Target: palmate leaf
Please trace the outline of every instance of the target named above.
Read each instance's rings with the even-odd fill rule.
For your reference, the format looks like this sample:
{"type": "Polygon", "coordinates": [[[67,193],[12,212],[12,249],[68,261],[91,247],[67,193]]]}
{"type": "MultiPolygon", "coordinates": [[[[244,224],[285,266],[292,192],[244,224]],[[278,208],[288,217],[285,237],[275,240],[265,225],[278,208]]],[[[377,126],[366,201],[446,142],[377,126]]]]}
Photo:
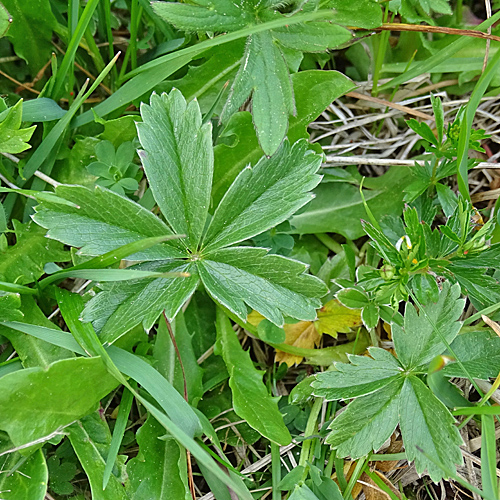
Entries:
{"type": "Polygon", "coordinates": [[[448,470],[455,470],[455,465],[463,462],[459,446],[462,442],[453,417],[427,386],[417,376],[422,366],[445,350],[440,334],[450,343],[455,337],[460,326],[458,320],[463,308],[459,285],[445,282],[437,302],[423,306],[418,315],[413,305],[407,304],[403,329],[393,322],[392,331],[398,358],[380,348],[372,348],[368,351],[371,357],[350,356],[351,364],[335,363],[335,370],[317,374],[312,384],[314,394],[333,400],[355,398],[329,427],[331,431],[326,441],[336,449],[339,457],[351,456],[354,460],[376,450],[390,437],[398,423],[401,429],[405,451],[409,460],[414,460],[418,473],[428,472],[434,481],[439,481],[443,476],[443,471],[427,458],[436,459],[448,470]]]}
{"type": "MultiPolygon", "coordinates": [[[[268,155],[274,154],[282,142],[287,132],[289,115],[295,115],[295,104],[290,76],[283,50],[289,49],[308,52],[319,52],[342,45],[352,38],[351,33],[344,27],[325,21],[293,24],[272,30],[262,31],[249,35],[238,72],[233,82],[228,98],[221,115],[222,121],[226,123],[248,98],[252,97],[252,110],[253,120],[259,142],[264,152],[268,155]]],[[[265,2],[217,0],[215,1],[199,0],[190,4],[173,2],[153,2],[153,8],[158,15],[178,28],[187,31],[198,31],[221,32],[235,31],[264,22],[284,18],[283,14],[275,10],[277,6],[276,2],[265,2]]],[[[350,24],[355,23],[355,15],[350,24]]]]}
{"type": "Polygon", "coordinates": [[[181,93],[174,89],[169,95],[153,96],[150,106],[142,106],[143,122],[139,128],[143,148],[142,157],[151,188],[169,226],[133,201],[103,188],[89,189],[83,187],[62,185],[57,188],[58,200],[43,199],[34,218],[40,224],[48,229],[48,236],[80,248],[81,253],[100,254],[130,242],[153,236],[187,234],[184,240],[174,239],[135,254],[126,259],[147,261],[133,267],[137,271],[184,272],[186,277],[147,277],[126,282],[98,285],[103,290],[88,302],[83,313],[83,321],[92,322],[104,342],[111,343],[140,323],[149,330],[163,310],[170,321],[195,290],[201,280],[212,297],[245,321],[249,308],[257,310],[276,325],[282,326],[284,314],[300,320],[313,320],[320,305],[319,298],[328,292],[322,280],[306,274],[307,267],[302,263],[276,255],[268,255],[266,249],[248,247],[240,248],[230,246],[263,232],[284,221],[312,198],[309,191],[319,183],[321,177],[316,174],[321,162],[320,156],[308,151],[306,141],[302,140],[291,146],[286,142],[273,158],[262,158],[254,168],[246,168],[232,184],[216,211],[204,237],[203,232],[208,211],[213,171],[213,151],[210,136],[210,127],[202,124],[201,113],[197,101],[187,104],[181,93]]]}

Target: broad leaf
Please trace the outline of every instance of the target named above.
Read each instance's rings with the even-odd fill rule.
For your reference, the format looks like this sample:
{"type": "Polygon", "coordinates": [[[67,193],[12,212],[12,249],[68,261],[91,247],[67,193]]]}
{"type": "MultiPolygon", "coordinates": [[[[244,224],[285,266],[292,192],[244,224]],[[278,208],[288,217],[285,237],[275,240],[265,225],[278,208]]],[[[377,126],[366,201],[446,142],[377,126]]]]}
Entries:
{"type": "Polygon", "coordinates": [[[188,235],[187,242],[190,249],[196,250],[204,228],[210,202],[210,193],[213,171],[213,150],[211,144],[211,127],[210,123],[202,124],[202,118],[198,103],[194,100],[187,104],[181,92],[175,89],[169,94],[151,95],[150,105],[142,103],[141,114],[144,121],[137,124],[140,142],[144,150],[139,153],[154,196],[163,214],[175,233],[188,235]]]}
{"type": "Polygon", "coordinates": [[[152,327],[163,310],[169,319],[173,319],[180,308],[196,289],[199,281],[195,265],[191,263],[155,261],[137,265],[133,269],[163,272],[184,272],[189,273],[190,277],[143,279],[112,283],[100,285],[103,290],[88,302],[82,316],[83,321],[92,322],[95,329],[99,332],[102,341],[111,343],[129,331],[141,322],[147,331],[152,327]]]}
{"type": "Polygon", "coordinates": [[[404,326],[401,327],[395,323],[392,324],[392,332],[396,351],[400,362],[407,369],[414,369],[429,362],[436,356],[442,353],[446,348],[443,338],[449,343],[453,341],[460,330],[461,324],[458,320],[463,311],[464,300],[460,298],[461,292],[458,284],[452,285],[445,281],[437,302],[425,305],[418,313],[415,307],[407,302],[404,318],[404,326]]]}
{"type": "MultiPolygon", "coordinates": [[[[0,324],[0,334],[8,338],[26,369],[37,366],[48,367],[51,363],[61,359],[69,358],[75,356],[72,352],[54,345],[30,335],[17,331],[0,324]]],[[[52,322],[47,319],[36,303],[33,297],[24,295],[21,299],[21,305],[20,310],[25,317],[17,318],[27,323],[42,326],[56,330],[60,330],[52,322]]]]}
{"type": "MultiPolygon", "coordinates": [[[[485,380],[496,377],[500,372],[500,337],[494,333],[486,331],[479,331],[462,334],[457,337],[451,345],[453,352],[461,362],[471,377],[485,380]]],[[[452,377],[468,377],[458,362],[451,362],[445,366],[442,370],[445,376],[452,377]]]]}
{"type": "MultiPolygon", "coordinates": [[[[310,234],[330,232],[340,234],[350,239],[357,239],[364,235],[360,220],[366,218],[366,212],[359,191],[359,187],[346,183],[322,183],[315,191],[316,198],[303,210],[291,219],[294,234],[310,234]]],[[[404,188],[412,182],[412,173],[399,167],[392,167],[387,173],[379,177],[365,179],[363,192],[368,205],[378,221],[382,215],[392,214],[400,216],[403,206],[404,188]]]]}
{"type": "Polygon", "coordinates": [[[48,473],[47,466],[43,452],[38,450],[26,459],[22,457],[19,453],[9,453],[0,457],[0,485],[1,498],[4,500],[17,500],[22,498],[32,500],[43,500],[46,498],[48,479],[48,473]]]}
{"type": "Polygon", "coordinates": [[[137,432],[136,437],[139,448],[139,454],[127,463],[127,471],[128,477],[127,490],[133,500],[144,500],[168,498],[183,500],[188,500],[192,498],[189,492],[185,470],[186,453],[172,437],[165,437],[165,429],[150,415],[137,432]]]}
{"type": "Polygon", "coordinates": [[[329,425],[331,432],[328,436],[326,442],[336,449],[339,457],[345,457],[349,456],[355,459],[366,455],[374,450],[378,450],[394,431],[398,423],[399,417],[399,402],[401,389],[403,385],[403,379],[397,378],[377,392],[356,399],[329,425]]]}
{"type": "MultiPolygon", "coordinates": [[[[76,205],[75,207],[43,201],[36,208],[36,213],[33,217],[36,223],[48,229],[47,236],[72,246],[79,247],[82,254],[99,255],[129,243],[151,237],[173,234],[171,230],[156,216],[144,208],[125,197],[98,186],[93,189],[77,186],[60,185],[56,189],[56,195],[76,205]]],[[[173,245],[179,245],[179,241],[173,240],[128,257],[129,260],[156,260],[186,256],[183,252],[173,245]]]]}
{"type": "Polygon", "coordinates": [[[100,399],[116,387],[117,382],[108,372],[99,356],[92,358],[75,358],[58,361],[45,368],[31,368],[18,371],[6,375],[0,379],[0,408],[10,408],[8,412],[0,412],[0,428],[8,432],[11,439],[15,446],[22,446],[37,440],[42,441],[51,437],[50,434],[93,411],[100,399]]]}
{"type": "Polygon", "coordinates": [[[215,212],[203,243],[203,250],[206,252],[214,248],[219,248],[243,241],[283,222],[301,207],[312,199],[310,191],[322,180],[316,173],[321,163],[321,157],[308,150],[306,140],[300,140],[291,147],[287,141],[271,159],[263,157],[254,168],[248,167],[240,173],[224,196],[215,212]]]}
{"type": "Polygon", "coordinates": [[[329,400],[348,399],[372,393],[394,382],[394,380],[401,377],[402,368],[394,356],[381,348],[371,347],[369,351],[371,357],[359,356],[348,356],[352,364],[335,363],[335,371],[327,371],[316,375],[312,385],[316,396],[322,396],[329,400]]]}
{"type": "Polygon", "coordinates": [[[16,236],[16,243],[0,253],[0,280],[26,285],[41,277],[44,273],[44,265],[50,262],[67,262],[70,258],[69,253],[63,250],[63,246],[58,242],[51,240],[47,240],[44,229],[32,223],[22,224],[14,220],[13,225],[16,236]]]}
{"type": "Polygon", "coordinates": [[[406,454],[409,460],[414,460],[417,472],[421,475],[426,469],[433,481],[438,482],[445,473],[424,455],[425,454],[439,462],[448,470],[455,470],[455,465],[461,465],[463,460],[459,446],[463,443],[459,432],[454,423],[454,418],[446,408],[432,393],[418,377],[411,376],[406,379],[400,395],[400,423],[406,454]],[[417,446],[424,452],[418,451],[417,446]]]}
{"type": "Polygon", "coordinates": [[[92,493],[92,500],[128,500],[129,498],[122,483],[125,478],[111,474],[110,479],[104,491],[102,485],[106,458],[111,440],[111,435],[106,421],[102,419],[98,412],[94,412],[81,420],[74,423],[67,430],[70,442],[89,480],[92,493]]]}
{"type": "Polygon", "coordinates": [[[266,249],[246,247],[234,247],[213,252],[197,263],[200,277],[206,289],[213,297],[241,319],[246,320],[248,311],[247,306],[257,311],[278,326],[284,325],[283,314],[297,319],[308,320],[316,320],[316,309],[320,307],[319,297],[325,294],[327,290],[323,282],[315,277],[305,274],[306,266],[299,262],[281,256],[268,254],[266,249]]]}
{"type": "Polygon", "coordinates": [[[14,48],[16,54],[27,62],[32,76],[35,77],[38,71],[49,61],[54,48],[52,44],[52,39],[53,29],[57,26],[57,22],[51,8],[51,4],[50,0],[31,0],[27,2],[16,0],[2,0],[2,3],[9,12],[13,20],[7,35],[12,41],[14,48]]]}
{"type": "Polygon", "coordinates": [[[18,154],[32,147],[28,143],[28,142],[33,134],[36,126],[28,127],[30,128],[21,129],[22,119],[22,100],[19,100],[16,105],[9,109],[8,113],[0,123],[0,153],[18,154]]]}
{"type": "Polygon", "coordinates": [[[23,321],[24,315],[19,309],[21,305],[21,298],[19,294],[15,293],[5,292],[0,290],[0,322],[7,321],[23,321]]]}
{"type": "Polygon", "coordinates": [[[255,369],[249,354],[242,349],[236,334],[232,329],[229,320],[222,310],[218,309],[217,314],[217,337],[216,352],[222,355],[230,376],[229,382],[233,397],[233,405],[235,412],[251,426],[268,439],[279,445],[288,445],[291,441],[291,437],[283,422],[282,416],[278,409],[275,399],[270,396],[267,389],[262,380],[263,373],[255,369]]]}

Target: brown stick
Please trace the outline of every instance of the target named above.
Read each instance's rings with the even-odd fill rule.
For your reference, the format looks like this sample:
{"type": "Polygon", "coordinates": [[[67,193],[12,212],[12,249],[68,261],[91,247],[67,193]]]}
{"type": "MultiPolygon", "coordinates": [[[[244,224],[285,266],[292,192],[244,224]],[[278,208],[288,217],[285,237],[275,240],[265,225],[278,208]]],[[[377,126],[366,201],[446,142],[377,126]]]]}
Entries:
{"type": "MultiPolygon", "coordinates": [[[[480,38],[488,40],[500,41],[500,36],[498,36],[476,30],[472,30],[426,25],[419,25],[400,23],[384,23],[380,26],[370,31],[380,32],[378,31],[396,31],[398,32],[409,31],[446,34],[466,36],[480,38]]],[[[359,30],[362,28],[351,27],[348,29],[359,30]]]]}

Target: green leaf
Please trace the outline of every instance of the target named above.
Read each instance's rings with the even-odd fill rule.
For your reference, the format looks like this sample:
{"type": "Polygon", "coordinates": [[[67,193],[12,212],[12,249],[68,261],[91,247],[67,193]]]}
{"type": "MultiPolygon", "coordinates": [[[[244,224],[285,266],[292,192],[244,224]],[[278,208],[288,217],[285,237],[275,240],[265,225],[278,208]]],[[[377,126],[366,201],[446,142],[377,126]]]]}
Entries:
{"type": "Polygon", "coordinates": [[[95,329],[100,333],[100,337],[103,342],[112,343],[141,322],[147,331],[152,327],[163,310],[169,319],[173,319],[180,308],[196,289],[199,281],[194,263],[155,261],[137,265],[132,269],[160,272],[187,272],[192,276],[177,278],[162,278],[133,280],[100,285],[102,291],[88,302],[82,316],[83,321],[93,323],[95,329]]]}
{"type": "Polygon", "coordinates": [[[51,42],[53,31],[57,27],[57,22],[51,8],[51,4],[49,0],[35,0],[27,2],[16,0],[2,0],[3,4],[10,13],[12,18],[12,22],[7,36],[11,39],[16,54],[27,62],[29,66],[31,74],[34,77],[41,68],[50,60],[51,54],[54,49],[51,42]]]}
{"type": "MultiPolygon", "coordinates": [[[[155,89],[158,93],[165,92],[169,92],[174,88],[179,89],[188,101],[197,98],[203,115],[209,111],[218,97],[223,86],[233,79],[240,64],[244,49],[244,44],[242,40],[238,40],[234,42],[226,44],[224,50],[215,48],[200,55],[204,61],[200,66],[198,57],[194,59],[196,63],[189,67],[187,74],[182,78],[175,80],[169,80],[158,85],[155,89]]],[[[215,107],[215,113],[219,115],[224,103],[222,102],[215,107]]],[[[222,95],[227,96],[226,92],[222,95]]]]}
{"type": "Polygon", "coordinates": [[[459,446],[463,443],[459,432],[454,423],[454,419],[446,408],[432,393],[418,377],[412,375],[406,379],[401,391],[399,411],[400,415],[400,423],[406,454],[409,460],[414,460],[417,472],[421,474],[426,470],[434,482],[438,482],[443,476],[443,471],[432,462],[422,453],[417,450],[417,446],[422,449],[424,453],[439,461],[446,469],[455,471],[455,464],[462,465],[462,456],[459,446]]]}
{"type": "Polygon", "coordinates": [[[0,38],[4,36],[7,32],[9,28],[12,21],[12,18],[6,8],[0,3],[0,38]]]}
{"type": "MultiPolygon", "coordinates": [[[[500,371],[500,337],[494,333],[487,331],[479,331],[459,335],[451,344],[451,348],[467,371],[470,376],[484,380],[496,377],[500,371]]],[[[457,377],[468,378],[468,376],[457,362],[451,362],[445,366],[442,371],[446,377],[457,377]]]]}
{"type": "MultiPolygon", "coordinates": [[[[32,336],[9,328],[0,324],[0,334],[8,338],[23,364],[24,368],[29,368],[39,366],[44,367],[48,367],[51,363],[61,359],[73,357],[74,355],[72,352],[44,341],[32,336]]],[[[20,310],[24,316],[20,319],[29,324],[42,326],[56,330],[60,330],[52,322],[47,319],[36,303],[33,297],[29,296],[23,296],[21,300],[21,305],[20,310]]]]}
{"type": "Polygon", "coordinates": [[[238,110],[248,97],[252,93],[252,115],[259,142],[265,154],[273,155],[281,144],[286,134],[288,127],[288,114],[295,114],[295,108],[292,87],[287,66],[283,54],[274,42],[270,32],[255,33],[248,38],[244,56],[239,70],[236,76],[227,101],[221,116],[222,121],[226,122],[232,114],[238,110]]]}
{"type": "Polygon", "coordinates": [[[347,2],[344,0],[329,0],[328,3],[329,8],[335,9],[336,15],[335,22],[342,25],[351,26],[368,29],[379,27],[382,23],[382,12],[380,8],[380,4],[375,0],[358,0],[354,3],[347,2]]]}
{"type": "Polygon", "coordinates": [[[127,463],[127,471],[128,477],[127,490],[133,500],[149,500],[155,498],[160,499],[169,497],[177,500],[188,500],[192,498],[187,484],[186,469],[186,457],[185,452],[173,438],[165,435],[165,430],[153,417],[149,416],[146,421],[136,433],[136,439],[139,446],[139,454],[127,463]]]}
{"type": "Polygon", "coordinates": [[[188,104],[180,92],[175,89],[169,94],[151,95],[150,105],[142,104],[141,111],[143,122],[137,124],[140,142],[144,150],[139,153],[154,196],[163,214],[175,233],[187,235],[188,239],[186,243],[193,252],[197,247],[204,228],[210,202],[210,194],[213,172],[213,150],[211,144],[211,127],[210,123],[202,124],[202,118],[198,103],[194,100],[188,104]]]}
{"type": "Polygon", "coordinates": [[[464,266],[457,266],[452,264],[448,266],[448,270],[452,272],[454,277],[459,283],[463,291],[468,295],[470,300],[477,310],[481,310],[496,303],[500,302],[500,282],[494,277],[489,275],[477,268],[468,268],[464,266]]]}
{"type": "Polygon", "coordinates": [[[7,321],[23,321],[24,315],[19,309],[21,305],[21,298],[19,294],[15,293],[5,292],[0,290],[0,322],[7,321]]]}
{"type": "Polygon", "coordinates": [[[8,432],[11,439],[15,446],[23,446],[36,440],[40,443],[51,438],[51,434],[94,410],[99,400],[108,394],[117,384],[116,380],[108,374],[103,362],[98,356],[93,358],[72,358],[54,362],[47,368],[31,368],[18,371],[6,375],[0,379],[0,406],[10,408],[9,412],[0,412],[0,428],[8,432]]]}
{"type": "Polygon", "coordinates": [[[302,484],[296,486],[292,494],[289,498],[289,500],[318,500],[318,498],[310,489],[306,484],[302,484]]]}
{"type": "Polygon", "coordinates": [[[24,284],[28,284],[40,278],[44,273],[44,265],[50,262],[67,262],[70,258],[69,252],[64,251],[61,244],[52,240],[48,240],[45,236],[45,231],[41,228],[32,223],[22,224],[14,220],[13,224],[16,235],[16,243],[8,248],[4,252],[0,252],[0,275],[1,279],[12,283],[24,284]]]}
{"type": "Polygon", "coordinates": [[[346,410],[339,415],[329,426],[331,432],[325,441],[337,450],[337,456],[342,457],[350,456],[354,459],[359,458],[379,449],[394,431],[398,423],[399,415],[398,413],[401,389],[404,381],[399,377],[376,392],[356,399],[348,405],[346,410]]]}
{"type": "Polygon", "coordinates": [[[283,46],[295,50],[307,52],[324,52],[330,48],[333,48],[341,45],[348,41],[351,37],[350,33],[343,27],[338,24],[333,24],[327,21],[319,22],[311,22],[296,24],[275,29],[272,32],[273,37],[283,46]]]}
{"type": "Polygon", "coordinates": [[[216,32],[237,30],[243,28],[252,22],[254,16],[240,5],[229,0],[218,0],[215,2],[209,2],[205,0],[199,0],[193,4],[187,4],[168,2],[152,2],[153,9],[157,15],[184,31],[212,31],[216,32]]]}
{"type": "MultiPolygon", "coordinates": [[[[166,224],[149,211],[125,197],[98,186],[93,189],[76,186],[61,185],[56,188],[57,196],[73,203],[80,208],[43,201],[36,208],[37,213],[33,217],[36,223],[48,229],[47,236],[72,246],[80,247],[80,254],[99,255],[108,252],[129,243],[151,237],[173,234],[166,224]]],[[[185,256],[176,246],[180,244],[174,240],[128,257],[128,260],[163,259],[185,256]]]]}
{"type": "Polygon", "coordinates": [[[291,146],[286,141],[276,154],[270,158],[263,157],[254,168],[248,167],[242,170],[222,199],[216,210],[203,242],[203,252],[230,245],[250,238],[284,221],[313,198],[310,192],[322,179],[316,173],[321,163],[321,157],[309,151],[306,140],[301,140],[291,146]]]}
{"type": "Polygon", "coordinates": [[[17,500],[21,498],[32,500],[43,500],[46,498],[48,479],[48,473],[45,458],[41,450],[37,450],[30,456],[19,467],[19,462],[24,458],[18,453],[9,453],[0,457],[0,470],[3,472],[0,475],[0,491],[3,500],[17,500]]]}
{"type": "Polygon", "coordinates": [[[308,320],[316,320],[316,309],[321,306],[320,297],[326,294],[327,290],[323,282],[315,277],[305,274],[306,266],[299,262],[278,255],[268,254],[266,249],[247,247],[237,247],[220,250],[209,254],[206,259],[197,262],[199,275],[206,289],[212,297],[245,322],[247,315],[247,305],[260,313],[276,325],[283,326],[283,314],[297,319],[308,320]]]}
{"type": "Polygon", "coordinates": [[[216,349],[218,354],[222,355],[230,376],[229,384],[231,388],[233,397],[233,405],[235,412],[251,426],[272,442],[281,445],[288,445],[291,441],[291,437],[283,422],[282,416],[278,409],[276,399],[270,396],[267,389],[262,380],[263,373],[255,369],[248,353],[243,350],[229,320],[222,310],[217,309],[217,340],[216,349]]]}
{"type": "Polygon", "coordinates": [[[129,498],[122,483],[126,479],[112,474],[104,492],[102,486],[107,453],[111,440],[111,435],[106,421],[102,419],[98,412],[94,412],[81,420],[74,423],[66,429],[72,446],[89,480],[92,493],[92,500],[128,500],[129,498]]]}
{"type": "Polygon", "coordinates": [[[393,355],[380,348],[372,347],[368,349],[371,357],[349,355],[350,364],[335,363],[335,371],[327,371],[316,375],[315,380],[312,384],[315,395],[324,397],[328,400],[348,399],[372,393],[394,382],[395,378],[400,378],[402,371],[401,366],[393,355]]]}
{"type": "MultiPolygon", "coordinates": [[[[262,151],[259,145],[251,119],[250,112],[238,112],[232,116],[224,130],[219,137],[219,143],[214,150],[215,159],[212,195],[214,204],[218,205],[223,196],[240,171],[249,165],[255,165],[262,155],[262,151]]],[[[332,101],[354,88],[352,81],[339,72],[312,70],[295,73],[291,76],[296,105],[296,116],[291,116],[287,135],[291,144],[300,139],[309,137],[307,130],[308,125],[317,118],[332,101]]]]}
{"type": "Polygon", "coordinates": [[[22,117],[22,107],[23,103],[21,98],[12,108],[11,106],[6,115],[0,123],[0,153],[18,154],[32,147],[28,143],[35,130],[36,126],[28,127],[30,128],[21,129],[22,117]]]}
{"type": "Polygon", "coordinates": [[[462,324],[458,320],[463,311],[464,300],[460,298],[461,292],[458,284],[452,285],[445,281],[437,302],[425,305],[418,313],[415,307],[411,303],[406,304],[403,328],[395,323],[392,324],[392,332],[398,359],[405,368],[411,370],[428,363],[436,356],[442,353],[446,347],[442,340],[443,337],[449,343],[453,342],[459,331],[462,324]]]}
{"type": "Polygon", "coordinates": [[[336,298],[345,306],[352,309],[360,309],[367,306],[369,303],[369,299],[365,292],[358,289],[352,288],[346,288],[341,290],[336,294],[336,298]]]}
{"type": "MultiPolygon", "coordinates": [[[[359,191],[359,187],[346,183],[325,183],[318,186],[315,191],[316,198],[303,210],[290,219],[294,234],[338,233],[350,239],[357,239],[364,235],[360,220],[366,218],[366,212],[359,191]]],[[[364,196],[370,209],[377,220],[384,215],[391,214],[399,216],[403,209],[404,188],[412,182],[413,178],[410,171],[402,167],[392,167],[387,173],[379,177],[367,178],[364,183],[364,196]]]]}

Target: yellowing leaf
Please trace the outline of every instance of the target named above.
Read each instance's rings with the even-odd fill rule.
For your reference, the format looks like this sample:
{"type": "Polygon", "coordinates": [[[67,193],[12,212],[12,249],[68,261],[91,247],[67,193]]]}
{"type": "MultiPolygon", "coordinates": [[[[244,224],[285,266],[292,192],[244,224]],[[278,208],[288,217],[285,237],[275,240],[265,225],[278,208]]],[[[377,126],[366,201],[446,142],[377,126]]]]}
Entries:
{"type": "MultiPolygon", "coordinates": [[[[321,336],[316,329],[313,322],[301,321],[294,324],[285,324],[284,327],[286,338],[285,343],[297,347],[311,349],[318,345],[321,338],[321,336]]],[[[299,364],[303,359],[303,357],[294,355],[277,350],[275,357],[275,361],[281,363],[285,362],[289,367],[295,364],[299,364]]]]}
{"type": "MultiPolygon", "coordinates": [[[[336,300],[332,300],[323,306],[318,312],[318,320],[313,322],[311,321],[302,321],[292,324],[284,324],[284,328],[286,336],[285,344],[297,347],[311,349],[318,346],[322,334],[326,333],[336,338],[338,333],[348,333],[352,328],[356,328],[362,325],[361,314],[361,310],[353,310],[346,307],[341,304],[336,300]]],[[[302,356],[295,355],[276,350],[275,362],[286,363],[289,367],[294,364],[298,364],[303,360],[302,356]]],[[[252,311],[247,318],[247,322],[257,327],[264,317],[256,311],[252,311]]]]}
{"type": "Polygon", "coordinates": [[[361,310],[354,309],[350,309],[344,306],[337,300],[331,300],[322,307],[318,312],[318,319],[314,324],[319,334],[323,334],[325,333],[337,339],[338,333],[348,333],[351,329],[359,327],[362,325],[361,314],[361,310]]]}

